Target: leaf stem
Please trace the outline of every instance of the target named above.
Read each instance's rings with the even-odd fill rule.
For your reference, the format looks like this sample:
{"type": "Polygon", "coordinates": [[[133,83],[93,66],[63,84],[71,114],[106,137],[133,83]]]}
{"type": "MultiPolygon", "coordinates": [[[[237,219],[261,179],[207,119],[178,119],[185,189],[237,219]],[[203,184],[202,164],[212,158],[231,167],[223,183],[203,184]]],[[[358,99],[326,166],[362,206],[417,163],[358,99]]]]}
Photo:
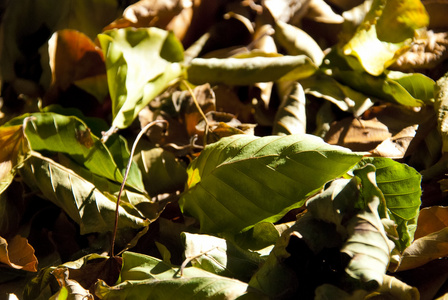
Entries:
{"type": "Polygon", "coordinates": [[[143,134],[145,134],[148,129],[158,123],[165,123],[168,127],[168,122],[165,120],[157,120],[149,123],[140,131],[135,140],[133,144],[128,162],[124,176],[119,192],[117,198],[115,213],[115,219],[112,239],[111,242],[110,257],[114,257],[114,249],[116,236],[118,227],[119,209],[119,205],[122,193],[123,193],[125,185],[132,163],[133,156],[137,145],[143,134]]]}

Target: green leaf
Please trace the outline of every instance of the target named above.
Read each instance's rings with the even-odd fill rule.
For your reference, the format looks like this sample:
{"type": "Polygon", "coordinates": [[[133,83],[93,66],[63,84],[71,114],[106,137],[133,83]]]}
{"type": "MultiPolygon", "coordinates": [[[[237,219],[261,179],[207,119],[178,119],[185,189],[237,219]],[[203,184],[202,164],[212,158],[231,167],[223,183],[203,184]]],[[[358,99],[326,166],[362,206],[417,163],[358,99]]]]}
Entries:
{"type": "Polygon", "coordinates": [[[207,146],[196,160],[191,163],[187,170],[189,176],[187,184],[187,189],[182,195],[179,203],[183,211],[193,216],[199,220],[202,232],[237,232],[250,228],[260,222],[276,222],[289,210],[303,205],[305,198],[313,193],[326,182],[342,175],[361,159],[363,153],[356,153],[344,148],[327,144],[319,138],[310,135],[268,136],[262,138],[244,135],[234,135],[207,146]]]}
{"type": "Polygon", "coordinates": [[[100,280],[96,285],[96,295],[101,299],[212,299],[221,299],[225,300],[236,299],[266,299],[263,295],[257,294],[249,290],[247,284],[234,279],[219,276],[194,267],[185,268],[181,277],[178,270],[160,260],[152,257],[136,253],[128,252],[123,252],[123,265],[120,279],[115,286],[110,287],[100,280]]]}
{"type": "Polygon", "coordinates": [[[24,125],[18,125],[9,127],[1,126],[0,129],[0,194],[4,192],[6,188],[10,185],[15,175],[16,171],[30,155],[30,146],[27,138],[24,132],[24,125]]]}
{"type": "Polygon", "coordinates": [[[180,64],[183,60],[183,47],[173,33],[157,28],[125,28],[110,30],[98,35],[105,58],[110,96],[112,100],[112,109],[113,119],[112,128],[127,128],[136,117],[142,108],[169,86],[171,81],[179,77],[183,72],[180,64]]]}
{"type": "Polygon", "coordinates": [[[347,70],[334,70],[333,77],[339,81],[355,90],[363,92],[364,94],[376,97],[382,100],[400,104],[406,106],[419,107],[425,104],[431,104],[432,100],[430,91],[433,89],[433,81],[423,75],[405,75],[408,76],[415,76],[415,81],[409,81],[410,78],[396,80],[385,75],[377,76],[373,76],[367,73],[363,72],[347,70]],[[416,97],[422,97],[422,99],[416,97]]]}
{"type": "Polygon", "coordinates": [[[382,74],[386,68],[392,64],[397,58],[402,53],[408,49],[416,29],[427,26],[429,22],[428,16],[423,6],[419,0],[411,0],[407,1],[395,0],[375,0],[372,4],[370,11],[366,16],[363,22],[358,28],[355,34],[349,42],[342,47],[343,53],[348,56],[351,55],[356,57],[368,73],[375,76],[382,74]]]}
{"type": "Polygon", "coordinates": [[[288,96],[283,100],[281,105],[277,111],[274,122],[273,130],[272,131],[274,135],[302,134],[306,133],[306,101],[305,94],[301,85],[297,82],[292,84],[292,88],[288,96]]]}
{"type": "MultiPolygon", "coordinates": [[[[48,151],[58,153],[63,153],[69,155],[74,161],[90,170],[94,174],[104,177],[116,182],[122,182],[127,162],[125,145],[118,146],[114,156],[111,152],[90,130],[85,123],[80,120],[76,117],[59,115],[54,113],[36,113],[28,115],[34,117],[26,129],[26,133],[31,145],[32,150],[37,151],[48,151]],[[119,158],[121,163],[119,168],[113,157],[119,158]]],[[[143,184],[140,172],[136,165],[132,165],[127,184],[139,190],[143,190],[143,184]]],[[[11,121],[10,125],[23,122],[24,117],[20,117],[11,121]]],[[[116,141],[116,143],[124,143],[124,141],[116,141]]]]}
{"type": "Polygon", "coordinates": [[[192,234],[185,232],[181,234],[185,247],[185,258],[191,261],[192,266],[208,271],[215,274],[227,277],[234,278],[244,281],[248,281],[258,268],[262,261],[259,254],[242,249],[229,242],[224,239],[208,235],[196,234],[192,234]]]}
{"type": "Polygon", "coordinates": [[[318,69],[312,62],[310,58],[304,55],[298,56],[285,56],[269,57],[263,56],[247,58],[227,58],[223,59],[215,58],[196,58],[192,60],[190,65],[187,69],[188,80],[194,84],[210,83],[211,84],[222,83],[230,85],[249,85],[258,82],[265,82],[281,80],[297,80],[309,77],[318,69]]]}
{"type": "Polygon", "coordinates": [[[377,168],[375,173],[377,186],[383,194],[385,199],[387,216],[380,217],[388,217],[396,223],[400,239],[396,241],[398,249],[402,251],[412,243],[413,239],[420,207],[421,205],[421,196],[422,192],[421,185],[421,176],[419,172],[407,165],[399,163],[387,158],[364,158],[360,164],[371,163],[377,168]]]}
{"type": "MultiPolygon", "coordinates": [[[[63,209],[72,219],[80,225],[81,234],[85,234],[93,232],[107,232],[112,230],[115,218],[115,209],[116,197],[106,192],[102,192],[93,184],[72,171],[49,159],[41,156],[37,152],[26,161],[23,168],[20,169],[20,174],[24,181],[32,190],[39,191],[44,197],[63,209]]],[[[126,202],[122,202],[119,209],[119,228],[140,228],[146,226],[149,222],[133,204],[126,202]]]]}

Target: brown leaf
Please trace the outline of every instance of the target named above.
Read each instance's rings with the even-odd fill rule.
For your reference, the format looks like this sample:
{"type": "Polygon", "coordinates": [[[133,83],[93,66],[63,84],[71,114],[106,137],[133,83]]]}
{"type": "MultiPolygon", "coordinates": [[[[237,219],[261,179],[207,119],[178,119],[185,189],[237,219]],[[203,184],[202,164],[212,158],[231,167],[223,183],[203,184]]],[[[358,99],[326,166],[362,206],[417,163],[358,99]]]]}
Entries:
{"type": "Polygon", "coordinates": [[[325,141],[330,144],[336,144],[358,151],[364,151],[371,150],[386,139],[391,137],[392,135],[386,125],[378,121],[378,119],[374,118],[370,120],[365,120],[353,118],[346,118],[333,124],[325,137],[325,141]]]}
{"type": "Polygon", "coordinates": [[[433,260],[448,256],[448,227],[445,227],[443,230],[437,231],[415,240],[403,253],[402,259],[400,264],[397,271],[402,271],[416,268],[421,266],[433,260]]]}
{"type": "Polygon", "coordinates": [[[421,209],[419,215],[417,224],[418,224],[414,237],[417,239],[427,235],[443,229],[448,226],[448,207],[440,206],[434,206],[421,209]]]}
{"type": "Polygon", "coordinates": [[[23,125],[17,125],[16,126],[4,127],[0,127],[0,193],[2,193],[10,184],[15,174],[15,169],[28,157],[30,150],[30,145],[24,134],[23,125]]]}
{"type": "Polygon", "coordinates": [[[397,134],[385,140],[373,150],[372,149],[371,153],[376,156],[387,157],[395,159],[399,159],[403,158],[407,151],[409,146],[416,134],[417,129],[419,125],[413,125],[405,128],[397,134]]]}
{"type": "Polygon", "coordinates": [[[133,27],[137,28],[144,27],[156,27],[173,31],[177,37],[181,40],[185,35],[193,16],[193,1],[189,0],[185,1],[177,0],[141,0],[125,8],[122,17],[108,25],[104,30],[108,30],[116,28],[120,28],[133,27]]]}
{"type": "MultiPolygon", "coordinates": [[[[73,30],[66,29],[56,32],[49,41],[49,57],[52,76],[52,82],[50,87],[45,96],[47,101],[54,101],[58,96],[61,91],[65,91],[76,82],[83,84],[81,80],[92,77],[98,77],[94,79],[106,81],[106,78],[98,75],[105,75],[106,71],[102,51],[94,44],[92,40],[83,33],[73,30]]],[[[108,86],[104,84],[100,84],[104,88],[108,86]]]]}
{"type": "Polygon", "coordinates": [[[37,272],[37,266],[38,262],[36,257],[34,254],[34,250],[32,246],[28,243],[27,239],[19,235],[17,235],[7,241],[5,238],[0,237],[0,262],[9,266],[15,269],[19,269],[32,272],[37,272]]]}

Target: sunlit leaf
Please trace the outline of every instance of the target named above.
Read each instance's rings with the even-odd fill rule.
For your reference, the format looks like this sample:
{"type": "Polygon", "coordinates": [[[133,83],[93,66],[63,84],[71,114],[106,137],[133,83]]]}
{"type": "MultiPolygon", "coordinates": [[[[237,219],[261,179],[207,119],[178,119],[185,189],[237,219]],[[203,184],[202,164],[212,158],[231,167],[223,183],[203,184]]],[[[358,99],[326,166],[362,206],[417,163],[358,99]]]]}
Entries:
{"type": "Polygon", "coordinates": [[[19,269],[32,272],[37,272],[37,266],[38,262],[36,257],[34,253],[34,248],[29,244],[27,239],[19,235],[17,235],[8,240],[7,240],[0,236],[0,263],[7,265],[7,266],[15,269],[19,269]]]}
{"type": "Polygon", "coordinates": [[[407,50],[414,35],[414,30],[428,25],[429,20],[426,12],[423,6],[419,0],[406,1],[394,0],[387,1],[383,0],[375,0],[369,12],[355,34],[349,42],[343,46],[343,51],[345,55],[352,55],[358,58],[359,61],[367,72],[372,75],[379,76],[389,66],[393,63],[400,54],[407,50]]]}
{"type": "MultiPolygon", "coordinates": [[[[421,188],[421,174],[408,165],[402,164],[386,158],[364,158],[362,163],[372,163],[376,169],[376,182],[379,188],[384,195],[387,209],[387,216],[391,219],[395,221],[400,238],[397,242],[398,249],[402,251],[413,242],[421,200],[422,189],[421,188]]],[[[380,213],[381,217],[386,217],[380,213]]]]}
{"type": "Polygon", "coordinates": [[[275,33],[274,37],[278,42],[281,46],[285,48],[289,55],[300,55],[304,54],[310,57],[316,66],[319,66],[322,62],[324,54],[320,47],[313,38],[309,36],[306,32],[301,29],[289,24],[280,21],[275,22],[275,33]]]}
{"type": "Polygon", "coordinates": [[[0,195],[10,185],[15,175],[17,167],[20,167],[22,163],[26,160],[29,155],[30,149],[29,143],[24,133],[23,125],[15,125],[17,126],[6,127],[4,126],[0,127],[0,195]]]}
{"type": "MultiPolygon", "coordinates": [[[[81,234],[93,232],[107,232],[112,230],[115,217],[115,207],[116,197],[100,190],[91,183],[77,174],[50,159],[41,156],[37,154],[33,154],[27,161],[26,165],[20,169],[20,174],[26,184],[36,191],[39,191],[44,197],[63,209],[72,219],[80,225],[81,234]]],[[[148,222],[141,213],[132,203],[123,202],[119,209],[119,227],[140,228],[146,226],[148,222]]]]}
{"type": "MultiPolygon", "coordinates": [[[[121,161],[120,168],[118,168],[117,163],[114,158],[110,150],[94,135],[91,132],[84,122],[73,116],[65,116],[53,113],[33,113],[32,120],[25,130],[33,151],[47,151],[67,154],[75,161],[79,164],[84,166],[93,173],[117,182],[122,182],[125,169],[127,162],[121,161]]],[[[135,164],[127,183],[137,189],[143,190],[143,185],[140,173],[135,164]]],[[[115,157],[120,156],[125,156],[125,147],[124,145],[117,148],[115,157]]],[[[10,123],[12,124],[22,122],[23,118],[17,118],[10,123]]]]}
{"type": "Polygon", "coordinates": [[[425,104],[431,104],[432,100],[431,91],[434,87],[434,82],[430,79],[421,74],[405,75],[410,77],[411,76],[415,76],[416,80],[411,82],[402,80],[400,81],[385,75],[377,76],[373,76],[364,72],[335,70],[333,74],[334,78],[335,78],[353,89],[360,91],[367,95],[373,96],[382,100],[407,106],[421,107],[425,104]],[[423,95],[426,95],[425,98],[417,98],[423,95]]]}
{"type": "Polygon", "coordinates": [[[442,136],[442,144],[443,142],[442,152],[448,152],[448,75],[446,74],[438,80],[436,84],[435,91],[435,108],[437,112],[438,116],[438,129],[442,136]]]}
{"type": "Polygon", "coordinates": [[[383,283],[378,290],[369,295],[367,299],[371,300],[394,299],[399,299],[416,300],[420,299],[420,294],[418,289],[409,285],[393,276],[385,275],[383,277],[383,283]]]}
{"type": "Polygon", "coordinates": [[[319,138],[309,135],[300,135],[256,137],[243,135],[234,135],[207,146],[201,154],[189,167],[187,171],[189,176],[186,190],[179,201],[182,209],[199,220],[202,232],[236,232],[247,229],[260,222],[274,222],[278,220],[290,209],[301,206],[304,202],[306,197],[314,192],[329,180],[342,175],[361,158],[362,153],[354,153],[347,149],[329,145],[325,143],[319,138]]]}
{"type": "Polygon", "coordinates": [[[312,63],[310,58],[304,55],[290,56],[267,57],[263,56],[248,58],[224,58],[226,59],[210,58],[206,59],[202,58],[196,58],[192,60],[190,65],[187,69],[188,80],[194,84],[202,84],[207,82],[211,84],[222,83],[230,85],[247,85],[259,82],[265,82],[281,80],[298,80],[312,75],[317,70],[316,66],[312,63]]]}
{"type": "Polygon", "coordinates": [[[274,123],[273,130],[273,134],[283,135],[294,134],[302,134],[306,133],[306,101],[305,94],[302,87],[299,83],[294,83],[290,92],[283,101],[281,105],[277,111],[274,123]]]}
{"type": "Polygon", "coordinates": [[[109,90],[112,101],[112,109],[113,119],[112,128],[127,128],[137,116],[140,110],[169,86],[170,82],[181,75],[182,69],[180,63],[183,59],[183,47],[171,32],[156,28],[125,28],[111,30],[98,35],[106,61],[109,90]]]}
{"type": "Polygon", "coordinates": [[[182,276],[179,269],[175,269],[171,266],[156,258],[140,254],[129,252],[123,252],[123,266],[120,279],[117,285],[111,286],[106,285],[103,281],[99,281],[96,285],[96,295],[101,299],[122,299],[120,298],[157,299],[195,298],[202,299],[212,298],[217,299],[236,299],[240,297],[244,297],[244,299],[267,299],[262,295],[249,291],[247,284],[237,280],[219,276],[209,272],[193,267],[184,268],[182,276]]]}
{"type": "Polygon", "coordinates": [[[262,260],[258,254],[242,249],[223,239],[208,235],[192,234],[184,232],[182,235],[185,247],[185,258],[191,260],[192,266],[205,270],[218,275],[234,278],[244,281],[248,281],[253,274],[258,268],[262,260]]]}

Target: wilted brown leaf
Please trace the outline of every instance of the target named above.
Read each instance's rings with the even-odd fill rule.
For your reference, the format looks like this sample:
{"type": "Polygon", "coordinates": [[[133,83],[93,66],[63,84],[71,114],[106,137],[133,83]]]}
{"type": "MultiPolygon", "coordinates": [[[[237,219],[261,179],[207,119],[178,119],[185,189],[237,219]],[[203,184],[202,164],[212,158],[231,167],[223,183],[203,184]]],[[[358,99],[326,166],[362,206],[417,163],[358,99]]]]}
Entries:
{"type": "Polygon", "coordinates": [[[421,209],[418,220],[418,225],[415,234],[415,239],[417,239],[425,236],[448,227],[448,207],[442,206],[434,206],[421,209]]]}
{"type": "Polygon", "coordinates": [[[32,246],[28,243],[27,239],[19,235],[17,235],[7,240],[0,236],[0,262],[9,266],[15,269],[19,269],[32,272],[37,272],[37,266],[38,262],[36,257],[34,254],[34,250],[32,246]]]}
{"type": "Polygon", "coordinates": [[[69,272],[68,268],[57,268],[51,272],[51,273],[56,279],[61,289],[56,295],[60,295],[63,297],[58,296],[57,299],[64,297],[61,295],[66,295],[67,299],[81,299],[92,300],[94,299],[93,295],[89,293],[89,291],[85,289],[76,281],[69,278],[69,272]]]}

